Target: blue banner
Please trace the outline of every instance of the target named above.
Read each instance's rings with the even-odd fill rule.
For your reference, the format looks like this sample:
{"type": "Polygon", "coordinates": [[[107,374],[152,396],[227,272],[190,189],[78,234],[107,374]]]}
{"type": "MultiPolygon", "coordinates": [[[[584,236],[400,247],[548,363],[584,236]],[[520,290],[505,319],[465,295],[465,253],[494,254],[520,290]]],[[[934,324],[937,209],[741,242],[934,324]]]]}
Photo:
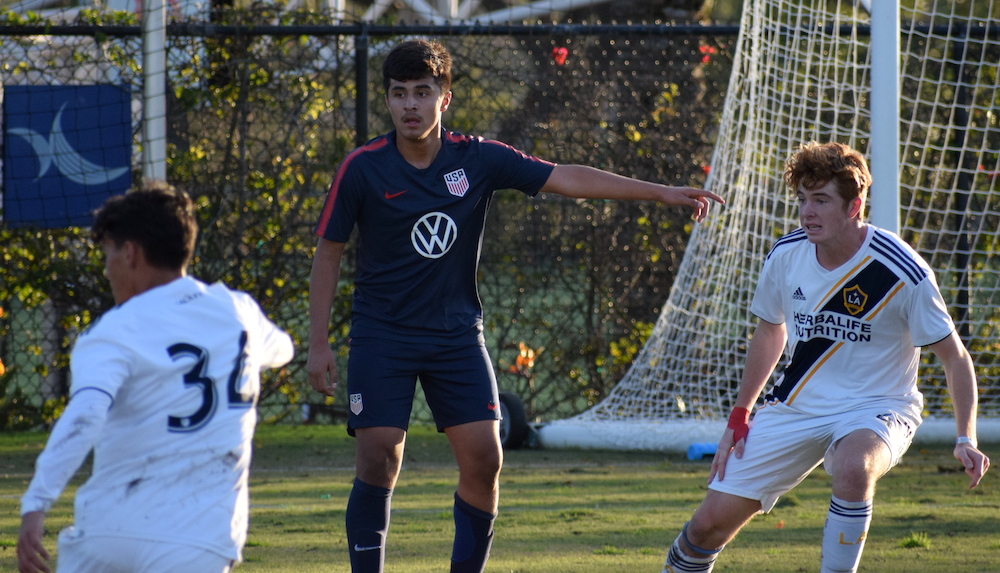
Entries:
{"type": "Polygon", "coordinates": [[[123,193],[131,186],[131,150],[132,146],[131,91],[128,87],[109,85],[47,86],[3,86],[4,157],[3,170],[3,222],[10,227],[30,226],[47,228],[91,225],[93,211],[111,195],[123,193]]]}

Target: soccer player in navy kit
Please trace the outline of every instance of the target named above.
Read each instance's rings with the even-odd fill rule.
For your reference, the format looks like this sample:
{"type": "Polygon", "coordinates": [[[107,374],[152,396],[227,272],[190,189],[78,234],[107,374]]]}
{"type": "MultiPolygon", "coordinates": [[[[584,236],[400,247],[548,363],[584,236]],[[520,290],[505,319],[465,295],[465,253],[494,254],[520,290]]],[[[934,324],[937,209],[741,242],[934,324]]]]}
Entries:
{"type": "Polygon", "coordinates": [[[718,553],[756,513],[770,511],[778,500],[822,462],[832,477],[832,497],[822,537],[820,573],[857,571],[871,519],[876,481],[901,459],[921,421],[922,396],[916,385],[920,346],[928,346],[944,366],[956,422],[957,438],[954,454],[970,477],[970,488],[975,487],[989,468],[989,459],[977,449],[976,428],[977,392],[973,363],[955,329],[930,268],[920,256],[896,235],[863,222],[863,208],[871,177],[863,156],[843,143],[807,144],[789,159],[783,179],[798,198],[800,228],[777,240],[764,263],[750,311],[760,318],[751,341],[735,407],[717,449],[709,479],[709,492],[668,552],[663,572],[711,572],[718,553]],[[787,343],[790,360],[748,426],[749,415],[787,343]]]}
{"type": "Polygon", "coordinates": [[[335,355],[329,345],[329,321],[344,246],[355,226],[360,243],[352,311],[351,350],[348,364],[349,430],[357,439],[357,474],[347,508],[346,525],[353,573],[382,572],[391,493],[398,476],[416,380],[420,380],[437,425],[451,442],[460,473],[454,508],[455,532],[451,572],[482,572],[488,557],[498,504],[498,480],[502,457],[498,428],[499,409],[496,379],[482,336],[482,312],[476,285],[476,272],[485,218],[494,190],[513,188],[532,196],[542,191],[580,198],[648,200],[691,207],[700,222],[707,214],[710,200],[723,202],[718,196],[703,190],[665,186],[626,178],[583,166],[559,166],[524,154],[504,144],[445,131],[441,119],[451,102],[450,81],[451,57],[442,45],[417,39],[396,45],[383,64],[383,85],[395,129],[350,153],[337,170],[316,230],[319,237],[310,279],[310,328],[307,370],[312,387],[330,396],[338,382],[335,355]]]}

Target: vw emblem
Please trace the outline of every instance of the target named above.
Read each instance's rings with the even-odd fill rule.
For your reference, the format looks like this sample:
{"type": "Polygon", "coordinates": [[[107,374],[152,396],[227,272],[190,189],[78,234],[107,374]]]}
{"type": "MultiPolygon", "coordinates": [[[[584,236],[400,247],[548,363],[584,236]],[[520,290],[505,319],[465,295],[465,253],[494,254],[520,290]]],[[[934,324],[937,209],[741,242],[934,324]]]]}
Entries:
{"type": "Polygon", "coordinates": [[[439,258],[449,251],[457,237],[457,224],[447,215],[440,212],[431,212],[420,218],[414,225],[411,232],[411,241],[416,251],[425,258],[434,259],[439,258]]]}

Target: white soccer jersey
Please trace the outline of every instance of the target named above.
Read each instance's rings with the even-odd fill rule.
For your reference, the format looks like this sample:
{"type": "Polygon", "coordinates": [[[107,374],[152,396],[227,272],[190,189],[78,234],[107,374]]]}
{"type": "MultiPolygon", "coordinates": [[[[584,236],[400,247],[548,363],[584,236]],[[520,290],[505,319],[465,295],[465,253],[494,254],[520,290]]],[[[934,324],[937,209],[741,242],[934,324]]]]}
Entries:
{"type": "Polygon", "coordinates": [[[825,270],[817,260],[815,247],[800,228],[778,240],[765,261],[750,311],[767,322],[786,325],[790,361],[765,398],[765,404],[782,404],[802,412],[818,415],[840,413],[865,405],[887,403],[907,407],[919,419],[923,400],[916,384],[920,348],[944,339],[955,329],[930,268],[920,256],[894,234],[868,225],[864,244],[854,257],[833,271],[825,270]]]}
{"type": "MultiPolygon", "coordinates": [[[[71,358],[71,396],[98,390],[114,399],[103,428],[95,440],[93,474],[75,494],[75,528],[84,536],[113,536],[171,542],[203,548],[233,559],[240,560],[248,523],[248,475],[260,382],[259,368],[281,366],[291,359],[293,351],[290,337],[269,321],[250,295],[185,277],[137,295],[104,315],[77,339],[71,358]]],[[[46,466],[40,456],[37,473],[21,505],[30,504],[38,492],[45,490],[46,466]]]]}

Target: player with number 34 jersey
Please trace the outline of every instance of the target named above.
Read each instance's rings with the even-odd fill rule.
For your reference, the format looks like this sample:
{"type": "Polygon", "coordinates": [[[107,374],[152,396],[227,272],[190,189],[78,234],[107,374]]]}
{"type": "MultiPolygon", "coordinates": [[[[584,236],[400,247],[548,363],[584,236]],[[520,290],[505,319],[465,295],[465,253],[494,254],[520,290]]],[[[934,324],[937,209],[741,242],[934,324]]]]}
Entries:
{"type": "Polygon", "coordinates": [[[164,184],[148,183],[143,189],[109,199],[96,215],[92,233],[105,255],[105,270],[116,304],[78,337],[72,351],[70,399],[36,463],[36,471],[21,501],[22,524],[17,549],[21,573],[48,572],[48,552],[43,545],[44,517],[90,451],[94,452],[92,474],[75,495],[74,525],[61,531],[58,541],[58,572],[101,573],[112,571],[227,573],[240,559],[247,535],[249,503],[248,478],[261,368],[282,366],[293,357],[292,339],[268,319],[250,295],[230,290],[220,283],[209,286],[185,274],[197,231],[190,197],[164,184]]]}
{"type": "MultiPolygon", "coordinates": [[[[282,365],[292,357],[290,337],[269,321],[249,294],[231,290],[219,283],[209,286],[193,278],[184,277],[137,296],[110,311],[78,338],[71,359],[71,397],[90,390],[112,397],[112,406],[94,447],[94,467],[90,479],[76,492],[74,529],[85,535],[161,539],[204,548],[238,560],[246,536],[250,442],[256,422],[256,401],[260,391],[259,368],[282,365]]],[[[59,493],[40,486],[49,480],[41,479],[26,494],[24,500],[42,505],[59,493]]],[[[42,459],[39,474],[46,478],[53,477],[42,459]]]]}

